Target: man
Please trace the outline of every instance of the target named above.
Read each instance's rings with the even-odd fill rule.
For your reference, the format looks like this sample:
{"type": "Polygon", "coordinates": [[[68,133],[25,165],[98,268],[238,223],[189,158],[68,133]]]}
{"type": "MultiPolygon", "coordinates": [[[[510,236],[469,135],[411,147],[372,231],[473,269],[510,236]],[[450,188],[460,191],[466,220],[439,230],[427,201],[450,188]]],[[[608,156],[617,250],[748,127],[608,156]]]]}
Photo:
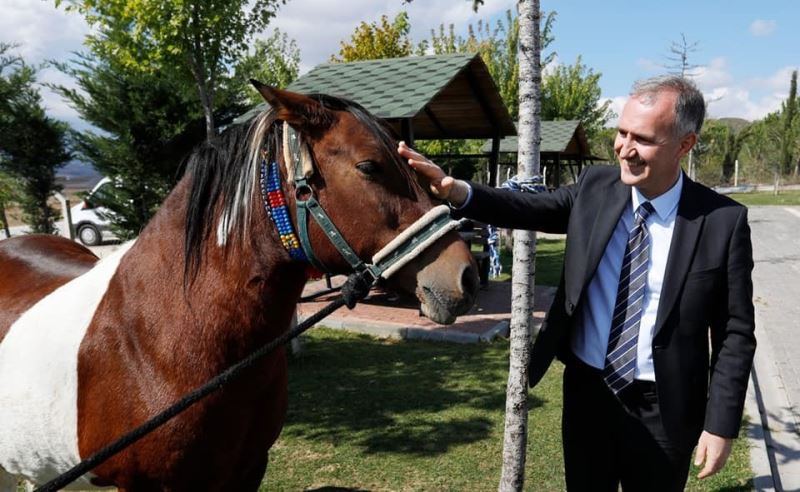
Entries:
{"type": "Polygon", "coordinates": [[[616,491],[620,483],[625,491],[683,490],[687,478],[692,449],[696,446],[695,463],[703,466],[698,478],[708,477],[723,468],[739,430],[747,384],[755,348],[751,274],[753,263],[746,208],[690,180],[681,170],[680,161],[695,144],[706,112],[702,95],[687,79],[668,76],[637,82],[623,109],[614,146],[620,167],[588,166],[576,184],[538,195],[511,192],[456,180],[401,142],[398,151],[418,173],[429,180],[433,194],[450,202],[456,213],[500,226],[567,234],[564,270],[552,307],[535,342],[529,369],[531,385],[537,384],[556,355],[565,363],[562,431],[568,490],[616,491]]]}

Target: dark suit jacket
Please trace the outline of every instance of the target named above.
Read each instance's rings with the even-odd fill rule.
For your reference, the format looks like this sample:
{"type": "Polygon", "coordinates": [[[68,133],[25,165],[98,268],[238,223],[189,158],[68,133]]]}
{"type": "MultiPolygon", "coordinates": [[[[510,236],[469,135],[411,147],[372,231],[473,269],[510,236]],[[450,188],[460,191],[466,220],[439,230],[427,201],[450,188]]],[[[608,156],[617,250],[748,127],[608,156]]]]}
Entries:
{"type": "MultiPolygon", "coordinates": [[[[688,179],[685,175],[673,233],[652,343],[656,382],[663,422],[670,438],[679,445],[693,446],[703,429],[720,436],[735,437],[739,430],[747,385],[755,348],[751,271],[753,267],[752,252],[746,207],[688,179]]],[[[556,355],[564,361],[568,353],[570,332],[575,329],[575,316],[585,299],[585,293],[618,221],[631,196],[631,188],[620,181],[618,166],[589,166],[575,184],[542,194],[520,193],[473,184],[473,198],[459,214],[502,227],[567,234],[564,268],[553,304],[534,344],[529,372],[532,387],[540,380],[556,355]]]]}

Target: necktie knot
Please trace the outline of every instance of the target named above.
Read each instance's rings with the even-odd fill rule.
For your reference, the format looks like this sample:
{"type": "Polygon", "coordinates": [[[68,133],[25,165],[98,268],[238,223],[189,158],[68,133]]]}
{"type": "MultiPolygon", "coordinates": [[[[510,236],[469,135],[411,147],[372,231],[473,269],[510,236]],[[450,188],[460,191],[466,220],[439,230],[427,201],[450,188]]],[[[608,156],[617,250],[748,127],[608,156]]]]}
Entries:
{"type": "Polygon", "coordinates": [[[644,202],[639,205],[634,214],[635,225],[638,226],[644,223],[651,214],[655,211],[654,208],[650,202],[644,202]]]}

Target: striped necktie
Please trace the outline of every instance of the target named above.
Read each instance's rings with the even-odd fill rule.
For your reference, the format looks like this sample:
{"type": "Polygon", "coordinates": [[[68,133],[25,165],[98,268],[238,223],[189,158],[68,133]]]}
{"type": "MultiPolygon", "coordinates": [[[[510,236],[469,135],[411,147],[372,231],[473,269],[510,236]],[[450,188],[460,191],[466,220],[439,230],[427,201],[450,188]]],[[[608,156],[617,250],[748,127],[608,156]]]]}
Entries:
{"type": "Polygon", "coordinates": [[[616,394],[633,381],[636,366],[637,344],[647,277],[649,258],[650,240],[645,221],[654,210],[650,202],[643,202],[634,213],[634,226],[629,232],[628,239],[623,260],[615,306],[612,319],[604,370],[604,379],[611,390],[616,394]]]}

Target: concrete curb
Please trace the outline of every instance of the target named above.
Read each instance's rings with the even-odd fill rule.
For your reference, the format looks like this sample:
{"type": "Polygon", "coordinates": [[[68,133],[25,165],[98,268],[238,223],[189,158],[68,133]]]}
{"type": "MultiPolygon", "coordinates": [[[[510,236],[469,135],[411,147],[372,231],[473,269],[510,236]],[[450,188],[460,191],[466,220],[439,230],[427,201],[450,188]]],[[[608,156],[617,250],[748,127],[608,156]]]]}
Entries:
{"type": "Polygon", "coordinates": [[[751,374],[750,382],[745,403],[745,411],[749,418],[748,426],[745,430],[750,453],[750,461],[753,474],[753,484],[754,490],[759,491],[771,492],[775,491],[773,473],[770,462],[770,457],[766,443],[768,427],[762,418],[762,413],[760,409],[760,390],[756,388],[756,381],[755,374],[751,374]]]}
{"type": "Polygon", "coordinates": [[[777,368],[773,342],[764,329],[764,324],[756,302],[755,319],[758,342],[746,407],[747,412],[751,419],[748,431],[748,437],[751,447],[751,464],[754,474],[754,490],[777,491],[800,491],[800,435],[798,424],[800,420],[794,410],[778,367],[777,368]]]}
{"type": "MultiPolygon", "coordinates": [[[[453,330],[442,329],[434,331],[427,329],[399,324],[392,324],[384,322],[379,323],[372,321],[366,322],[350,319],[345,320],[339,319],[332,315],[313,327],[323,327],[370,335],[379,338],[404,339],[411,339],[453,343],[472,343],[489,342],[500,336],[508,336],[509,321],[501,321],[483,333],[470,333],[453,330]]],[[[299,322],[303,321],[305,317],[300,317],[299,322]]]]}

